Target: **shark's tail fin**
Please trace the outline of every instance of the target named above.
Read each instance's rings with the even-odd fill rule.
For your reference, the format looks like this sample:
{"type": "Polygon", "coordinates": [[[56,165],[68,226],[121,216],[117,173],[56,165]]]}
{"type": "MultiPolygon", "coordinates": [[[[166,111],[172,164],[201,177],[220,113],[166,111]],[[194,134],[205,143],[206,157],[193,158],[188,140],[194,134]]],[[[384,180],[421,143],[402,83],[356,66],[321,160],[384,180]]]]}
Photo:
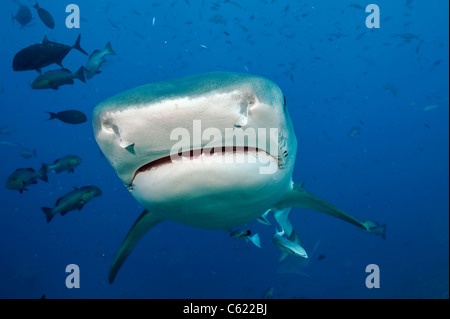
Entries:
{"type": "Polygon", "coordinates": [[[52,219],[56,213],[55,213],[53,208],[43,207],[41,207],[42,211],[45,213],[47,221],[48,224],[52,219]]]}
{"type": "Polygon", "coordinates": [[[76,42],[73,47],[74,48],[78,50],[84,54],[87,55],[89,54],[84,50],[81,47],[80,42],[81,38],[81,34],[80,34],[77,39],[76,42]]]}

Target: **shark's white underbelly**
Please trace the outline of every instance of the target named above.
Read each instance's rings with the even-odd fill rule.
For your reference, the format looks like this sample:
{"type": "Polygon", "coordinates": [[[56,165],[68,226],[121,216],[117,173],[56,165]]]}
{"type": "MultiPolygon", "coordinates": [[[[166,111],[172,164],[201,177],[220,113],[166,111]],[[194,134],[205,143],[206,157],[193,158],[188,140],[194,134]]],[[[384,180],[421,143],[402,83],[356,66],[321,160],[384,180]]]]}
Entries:
{"type": "Polygon", "coordinates": [[[171,162],[165,164],[140,173],[135,176],[131,192],[138,202],[147,209],[157,214],[162,218],[205,229],[228,229],[245,224],[254,220],[279,201],[290,185],[291,181],[291,172],[287,169],[279,169],[277,161],[271,157],[265,157],[264,164],[255,159],[256,152],[249,152],[245,154],[213,155],[202,159],[171,162]],[[266,174],[271,171],[268,167],[277,167],[273,173],[266,174]]]}

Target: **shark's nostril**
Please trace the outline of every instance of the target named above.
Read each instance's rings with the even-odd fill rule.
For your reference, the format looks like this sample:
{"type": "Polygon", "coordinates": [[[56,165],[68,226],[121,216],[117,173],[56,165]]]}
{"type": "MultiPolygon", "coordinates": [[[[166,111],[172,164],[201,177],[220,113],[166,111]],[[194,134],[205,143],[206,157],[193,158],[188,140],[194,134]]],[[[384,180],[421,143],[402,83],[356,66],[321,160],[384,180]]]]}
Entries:
{"type": "Polygon", "coordinates": [[[127,150],[128,151],[133,154],[135,153],[134,148],[135,143],[127,140],[123,139],[120,133],[120,130],[118,126],[114,124],[109,120],[105,120],[103,123],[102,127],[103,131],[104,131],[110,134],[115,134],[116,140],[120,147],[127,150]]]}
{"type": "Polygon", "coordinates": [[[250,107],[256,104],[256,96],[252,95],[249,97],[248,103],[249,107],[250,107]]]}
{"type": "Polygon", "coordinates": [[[109,133],[114,133],[113,125],[110,120],[104,120],[101,127],[104,132],[109,133]]]}
{"type": "Polygon", "coordinates": [[[239,112],[240,116],[236,122],[234,127],[241,127],[247,125],[248,121],[248,117],[249,107],[253,105],[254,103],[254,98],[252,95],[248,95],[243,98],[239,105],[239,112]]]}

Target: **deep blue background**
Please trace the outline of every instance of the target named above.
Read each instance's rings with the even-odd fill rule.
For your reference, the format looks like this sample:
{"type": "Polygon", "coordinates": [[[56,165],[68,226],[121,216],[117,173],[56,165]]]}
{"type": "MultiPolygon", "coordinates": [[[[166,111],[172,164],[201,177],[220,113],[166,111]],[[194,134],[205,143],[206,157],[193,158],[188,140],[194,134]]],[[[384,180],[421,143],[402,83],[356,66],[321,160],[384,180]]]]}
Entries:
{"type": "MultiPolygon", "coordinates": [[[[198,1],[194,0],[152,1],[70,1],[42,0],[39,4],[54,16],[56,23],[54,31],[45,27],[33,9],[34,20],[23,29],[9,16],[19,8],[15,2],[5,0],[0,3],[0,70],[0,127],[7,126],[12,132],[0,135],[0,141],[14,142],[17,146],[0,145],[0,179],[5,185],[8,177],[16,168],[27,167],[38,169],[42,162],[51,162],[68,154],[78,155],[84,160],[73,174],[50,174],[48,184],[41,181],[22,194],[0,186],[1,211],[0,236],[0,298],[72,298],[259,298],[267,288],[274,287],[274,298],[449,298],[449,206],[448,1],[400,1],[375,1],[381,8],[381,29],[370,30],[365,27],[366,12],[348,5],[353,1],[198,1]],[[370,235],[351,225],[319,213],[295,209],[291,216],[292,223],[311,256],[309,262],[291,257],[278,264],[279,251],[272,243],[273,228],[255,222],[248,226],[261,235],[262,249],[229,237],[226,232],[201,230],[170,222],[161,223],[143,238],[124,265],[113,285],[107,283],[108,268],[122,240],[142,210],[122,185],[95,142],[90,121],[93,108],[102,100],[127,89],[151,82],[184,75],[217,70],[247,72],[265,76],[277,83],[285,94],[299,144],[294,180],[306,180],[305,188],[360,218],[369,218],[387,224],[387,240],[370,235]],[[110,42],[118,56],[107,56],[101,72],[85,84],[78,81],[57,90],[31,90],[30,84],[38,74],[34,71],[14,72],[11,66],[14,55],[22,48],[41,41],[45,34],[53,41],[72,45],[80,32],[82,47],[90,53],[110,42]],[[103,195],[90,201],[83,210],[56,217],[48,225],[40,207],[53,205],[55,200],[76,186],[95,185],[103,189],[103,195]],[[88,114],[89,122],[76,126],[47,120],[46,111],[56,111],[79,109],[88,114]],[[65,6],[71,3],[80,5],[82,21],[80,30],[65,28],[65,6]],[[72,263],[79,265],[81,272],[81,289],[65,288],[65,266],[72,263]],[[365,266],[372,263],[379,265],[381,272],[381,289],[365,288],[365,266]],[[19,155],[21,148],[35,149],[38,156],[27,160],[19,155]],[[352,137],[348,135],[352,127],[360,127],[362,134],[352,137]],[[419,37],[408,42],[399,34],[413,34],[419,37]],[[438,105],[432,111],[423,111],[427,105],[438,105]],[[386,85],[397,88],[397,94],[385,89],[386,85]]],[[[64,60],[64,66],[75,72],[88,58],[74,49],[64,60]]],[[[370,2],[354,1],[364,7],[370,2]]],[[[35,1],[21,0],[31,6],[35,1]]]]}

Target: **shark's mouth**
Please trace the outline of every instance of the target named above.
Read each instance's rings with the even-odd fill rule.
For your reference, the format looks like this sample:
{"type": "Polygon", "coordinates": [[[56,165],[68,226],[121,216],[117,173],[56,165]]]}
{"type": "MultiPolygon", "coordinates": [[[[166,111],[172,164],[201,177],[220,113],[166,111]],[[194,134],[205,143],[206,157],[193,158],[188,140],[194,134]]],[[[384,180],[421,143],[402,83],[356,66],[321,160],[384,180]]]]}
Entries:
{"type": "Polygon", "coordinates": [[[136,176],[140,173],[155,169],[164,165],[174,163],[189,162],[189,161],[193,162],[197,159],[197,163],[201,163],[203,159],[214,156],[232,156],[238,154],[249,155],[250,153],[256,156],[260,155],[265,156],[269,156],[279,163],[279,158],[272,155],[265,150],[256,147],[240,146],[232,146],[228,147],[222,146],[224,147],[215,147],[196,149],[188,150],[190,151],[180,152],[154,160],[140,167],[135,173],[131,183],[132,184],[136,176]]]}

